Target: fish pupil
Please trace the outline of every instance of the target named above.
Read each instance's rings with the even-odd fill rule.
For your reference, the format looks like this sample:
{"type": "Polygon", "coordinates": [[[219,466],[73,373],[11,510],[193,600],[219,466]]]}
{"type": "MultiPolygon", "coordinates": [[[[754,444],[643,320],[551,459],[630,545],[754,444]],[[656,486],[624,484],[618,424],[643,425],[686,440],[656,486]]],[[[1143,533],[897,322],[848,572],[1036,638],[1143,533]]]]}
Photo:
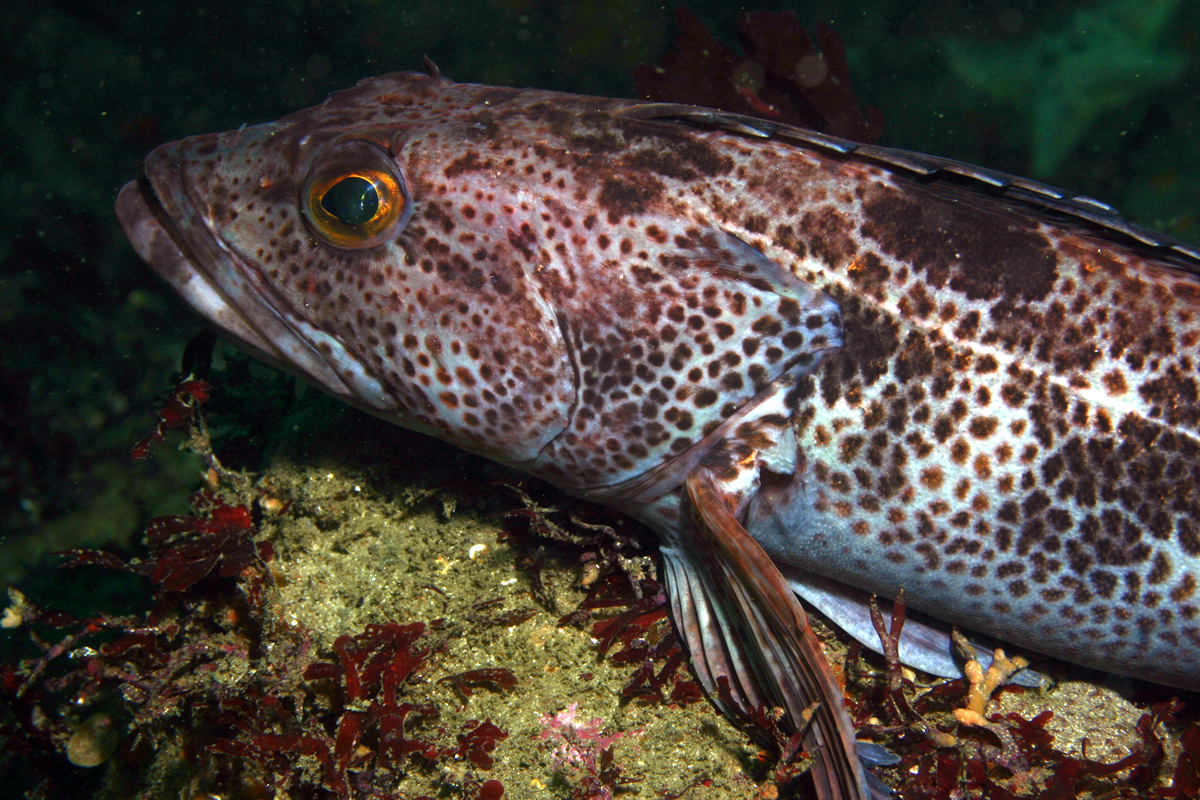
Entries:
{"type": "Polygon", "coordinates": [[[356,176],[348,176],[335,183],[321,198],[321,206],[328,213],[350,225],[362,225],[374,218],[379,208],[379,195],[374,185],[366,179],[356,176]]]}

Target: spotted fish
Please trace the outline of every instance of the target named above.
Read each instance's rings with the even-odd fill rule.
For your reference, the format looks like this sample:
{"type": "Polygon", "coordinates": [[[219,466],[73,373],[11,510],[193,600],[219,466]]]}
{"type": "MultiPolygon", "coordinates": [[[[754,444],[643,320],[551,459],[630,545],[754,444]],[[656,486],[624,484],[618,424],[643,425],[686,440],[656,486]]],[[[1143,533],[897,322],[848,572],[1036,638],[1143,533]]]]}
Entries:
{"type": "MultiPolygon", "coordinates": [[[[499,461],[639,518],[659,534],[673,615],[703,684],[718,704],[782,706],[796,725],[810,702],[823,701],[806,739],[821,797],[866,797],[871,790],[853,752],[853,731],[796,593],[875,647],[864,613],[866,593],[897,596],[934,617],[1063,659],[1187,689],[1200,690],[1200,252],[1126,223],[1105,205],[1031,182],[946,160],[854,143],[768,122],[690,107],[451,83],[444,77],[404,73],[377,77],[273,123],[166,144],[148,155],[144,179],[122,189],[116,210],[134,247],[195,309],[236,342],[361,409],[499,461]]],[[[942,629],[921,625],[904,641],[904,659],[944,675],[955,670],[942,629]]]]}

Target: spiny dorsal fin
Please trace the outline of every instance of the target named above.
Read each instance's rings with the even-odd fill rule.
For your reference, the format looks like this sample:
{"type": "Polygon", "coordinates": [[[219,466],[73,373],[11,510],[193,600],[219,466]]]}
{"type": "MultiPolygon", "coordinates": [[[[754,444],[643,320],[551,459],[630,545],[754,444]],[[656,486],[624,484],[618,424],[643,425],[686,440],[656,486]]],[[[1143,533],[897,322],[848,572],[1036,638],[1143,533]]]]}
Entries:
{"type": "Polygon", "coordinates": [[[657,103],[634,106],[625,110],[623,115],[642,120],[720,129],[737,135],[788,141],[838,156],[859,158],[885,167],[902,175],[924,181],[943,181],[999,200],[1023,205],[1094,229],[1128,245],[1143,247],[1189,272],[1200,274],[1200,248],[1128,221],[1113,207],[1096,199],[1008,173],[976,166],[952,159],[847,140],[814,131],[747,116],[680,104],[657,103]]]}

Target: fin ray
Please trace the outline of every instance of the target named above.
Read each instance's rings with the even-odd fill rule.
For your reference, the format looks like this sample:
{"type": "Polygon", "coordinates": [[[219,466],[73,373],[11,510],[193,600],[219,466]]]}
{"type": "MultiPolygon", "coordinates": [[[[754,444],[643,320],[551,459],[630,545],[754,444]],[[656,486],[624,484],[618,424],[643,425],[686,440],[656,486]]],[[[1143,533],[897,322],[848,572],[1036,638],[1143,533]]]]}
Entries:
{"type": "MultiPolygon", "coordinates": [[[[814,761],[812,773],[820,800],[863,800],[871,796],[865,771],[857,757],[853,726],[846,710],[840,688],[797,599],[773,562],[733,515],[711,469],[698,466],[686,480],[695,531],[699,538],[698,559],[678,550],[671,556],[680,562],[671,566],[672,577],[691,567],[693,574],[686,578],[689,601],[698,602],[695,588],[701,586],[704,601],[717,617],[720,632],[697,629],[683,632],[690,646],[716,645],[723,650],[703,654],[705,675],[699,676],[709,694],[716,695],[716,681],[723,674],[728,675],[735,701],[755,708],[763,700],[782,707],[793,730],[805,729],[804,745],[814,761]],[[807,728],[802,715],[815,700],[820,702],[807,728]],[[737,694],[733,693],[735,679],[740,685],[737,694]]],[[[689,617],[678,618],[681,627],[698,624],[699,610],[693,606],[689,617]]],[[[684,594],[683,586],[672,586],[673,603],[684,594]]]]}

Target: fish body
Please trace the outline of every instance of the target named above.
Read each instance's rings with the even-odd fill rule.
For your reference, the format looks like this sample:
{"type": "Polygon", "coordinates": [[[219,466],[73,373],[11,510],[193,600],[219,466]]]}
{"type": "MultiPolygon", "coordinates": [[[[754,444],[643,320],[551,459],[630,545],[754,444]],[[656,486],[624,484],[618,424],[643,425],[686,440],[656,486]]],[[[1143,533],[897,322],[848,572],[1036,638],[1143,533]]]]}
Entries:
{"type": "MultiPolygon", "coordinates": [[[[853,144],[791,128],[690,108],[453,83],[441,77],[399,73],[372,79],[276,122],[164,145],[146,158],[146,180],[123,189],[117,211],[135,247],[198,311],[243,345],[358,407],[512,466],[644,520],[662,537],[674,613],[710,690],[754,644],[729,644],[728,620],[710,609],[715,586],[759,587],[738,601],[751,628],[774,567],[816,598],[841,585],[906,600],[938,618],[1071,661],[1192,690],[1200,689],[1200,264],[1191,249],[1130,226],[1102,205],[954,162],[853,144]],[[748,556],[727,575],[727,546],[744,555],[761,546],[770,562],[748,556]]],[[[740,689],[746,702],[779,699],[748,677],[740,689]]],[[[785,608],[763,627],[776,642],[785,608]]]]}

